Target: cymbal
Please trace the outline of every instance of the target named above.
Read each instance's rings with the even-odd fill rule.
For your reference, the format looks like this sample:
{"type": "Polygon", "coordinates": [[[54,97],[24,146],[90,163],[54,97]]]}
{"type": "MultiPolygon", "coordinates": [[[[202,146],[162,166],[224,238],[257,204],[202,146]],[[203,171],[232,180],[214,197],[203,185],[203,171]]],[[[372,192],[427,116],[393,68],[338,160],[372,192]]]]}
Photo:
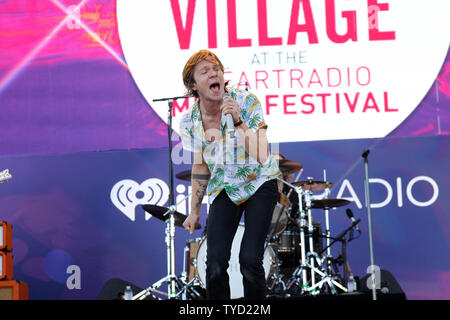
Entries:
{"type": "MultiPolygon", "coordinates": [[[[170,214],[164,215],[169,209],[168,208],[154,205],[142,205],[142,208],[156,218],[160,219],[159,220],[165,221],[170,218],[170,214]]],[[[183,214],[176,211],[174,213],[175,226],[183,227],[182,225],[185,220],[187,216],[183,214]]],[[[197,224],[195,229],[200,229],[202,225],[198,224],[197,224]]]]}
{"type": "Polygon", "coordinates": [[[296,161],[285,159],[287,160],[279,160],[279,168],[281,172],[285,174],[289,174],[294,173],[299,171],[303,168],[302,164],[296,161]]]}
{"type": "Polygon", "coordinates": [[[344,199],[336,199],[330,198],[332,199],[312,200],[312,204],[311,208],[319,209],[320,208],[326,209],[348,205],[351,201],[344,199]]]}
{"type": "Polygon", "coordinates": [[[181,179],[179,180],[191,181],[191,170],[184,170],[186,171],[182,171],[176,174],[176,178],[181,179]]]}
{"type": "Polygon", "coordinates": [[[299,186],[303,188],[302,189],[310,191],[319,191],[323,190],[327,188],[331,188],[333,185],[330,181],[326,181],[304,180],[306,181],[300,181],[291,183],[295,186],[299,186]]]}

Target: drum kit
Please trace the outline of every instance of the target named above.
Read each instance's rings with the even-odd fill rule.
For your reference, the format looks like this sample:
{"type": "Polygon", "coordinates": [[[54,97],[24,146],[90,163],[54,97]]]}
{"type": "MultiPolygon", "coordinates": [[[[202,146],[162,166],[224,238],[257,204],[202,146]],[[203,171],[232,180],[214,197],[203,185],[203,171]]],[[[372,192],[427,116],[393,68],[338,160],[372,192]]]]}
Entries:
{"type": "MultiPolygon", "coordinates": [[[[347,242],[346,233],[351,232],[350,240],[353,238],[353,230],[360,220],[354,221],[351,226],[335,237],[331,237],[329,216],[331,209],[348,205],[350,200],[329,198],[332,182],[320,181],[308,177],[305,181],[298,181],[303,169],[301,163],[291,160],[279,160],[279,166],[283,178],[278,178],[279,184],[283,186],[283,192],[279,191],[279,198],[273,212],[272,219],[266,241],[263,262],[267,287],[268,297],[293,297],[301,295],[335,294],[348,292],[347,282],[349,270],[345,247],[347,242]],[[343,243],[337,259],[331,255],[331,246],[337,242],[343,243]],[[320,221],[314,221],[313,211],[325,216],[325,229],[323,233],[320,221]],[[283,179],[294,173],[298,173],[294,182],[289,182],[283,179]],[[343,276],[338,268],[343,264],[343,276]]],[[[156,294],[164,295],[174,299],[193,300],[205,299],[206,258],[207,242],[206,236],[188,240],[184,249],[183,270],[180,276],[174,275],[174,240],[175,230],[171,230],[170,224],[181,227],[187,216],[176,211],[173,206],[167,208],[154,205],[142,205],[143,209],[159,219],[167,222],[166,240],[168,259],[168,275],[133,298],[142,299],[149,295],[157,298],[156,294]],[[167,294],[156,289],[166,281],[170,287],[167,294]]],[[[239,264],[239,253],[240,245],[246,226],[242,222],[238,227],[232,245],[228,271],[232,299],[243,298],[243,287],[239,264]]],[[[176,174],[177,179],[190,181],[191,175],[190,169],[176,174]]],[[[196,229],[202,229],[199,224],[196,229]]]]}

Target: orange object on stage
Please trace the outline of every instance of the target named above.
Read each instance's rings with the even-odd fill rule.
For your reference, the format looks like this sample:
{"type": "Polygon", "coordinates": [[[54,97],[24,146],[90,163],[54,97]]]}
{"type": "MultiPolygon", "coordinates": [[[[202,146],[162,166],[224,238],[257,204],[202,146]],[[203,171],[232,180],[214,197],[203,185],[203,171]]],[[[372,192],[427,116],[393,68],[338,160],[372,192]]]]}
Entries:
{"type": "Polygon", "coordinates": [[[0,300],[28,300],[29,298],[29,289],[27,284],[26,283],[14,280],[10,280],[12,281],[0,281],[0,300]]]}
{"type": "Polygon", "coordinates": [[[0,252],[0,280],[12,280],[13,278],[13,258],[12,254],[4,252],[0,252]]]}
{"type": "Polygon", "coordinates": [[[6,251],[11,252],[12,250],[12,225],[4,221],[0,221],[0,251],[6,251]]]}

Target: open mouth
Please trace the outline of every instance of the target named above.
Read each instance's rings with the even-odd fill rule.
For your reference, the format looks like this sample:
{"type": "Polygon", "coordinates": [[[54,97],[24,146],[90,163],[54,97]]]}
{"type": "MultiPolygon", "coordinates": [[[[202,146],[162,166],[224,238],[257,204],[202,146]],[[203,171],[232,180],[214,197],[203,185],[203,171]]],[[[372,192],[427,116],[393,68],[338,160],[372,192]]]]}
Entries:
{"type": "Polygon", "coordinates": [[[220,84],[219,82],[215,82],[210,84],[210,89],[214,95],[215,94],[216,94],[220,92],[220,84]]]}

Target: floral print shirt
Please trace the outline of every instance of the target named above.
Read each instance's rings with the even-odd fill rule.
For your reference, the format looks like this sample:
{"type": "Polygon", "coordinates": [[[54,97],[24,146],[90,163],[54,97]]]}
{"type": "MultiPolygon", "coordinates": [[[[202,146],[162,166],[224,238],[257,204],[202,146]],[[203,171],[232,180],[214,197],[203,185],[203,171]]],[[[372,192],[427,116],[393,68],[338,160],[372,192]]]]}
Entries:
{"type": "MultiPolygon", "coordinates": [[[[254,194],[261,185],[267,181],[275,178],[281,174],[276,161],[271,154],[265,163],[260,164],[247,153],[242,139],[236,134],[232,139],[227,133],[227,126],[225,116],[221,120],[221,129],[222,139],[211,142],[207,141],[202,123],[199,105],[199,99],[183,114],[180,124],[180,133],[184,149],[194,152],[201,152],[211,174],[207,190],[209,204],[211,204],[218,194],[224,189],[232,201],[237,205],[244,202],[254,194]]],[[[230,95],[240,105],[240,116],[244,123],[254,132],[265,125],[260,102],[254,94],[238,89],[227,88],[230,95]]]]}

